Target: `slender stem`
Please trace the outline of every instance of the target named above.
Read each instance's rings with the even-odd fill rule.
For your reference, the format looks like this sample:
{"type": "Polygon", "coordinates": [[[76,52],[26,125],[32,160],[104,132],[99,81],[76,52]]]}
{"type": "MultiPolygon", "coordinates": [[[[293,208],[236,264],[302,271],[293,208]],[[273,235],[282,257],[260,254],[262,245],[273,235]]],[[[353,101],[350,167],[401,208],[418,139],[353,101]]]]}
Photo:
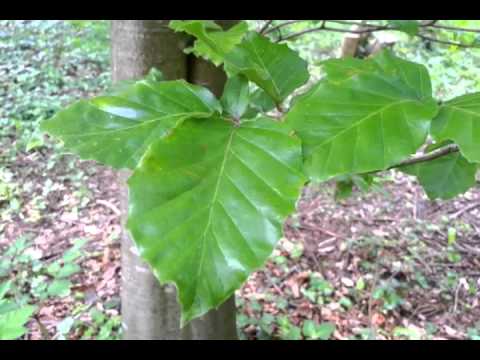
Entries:
{"type": "MultiPolygon", "coordinates": [[[[389,30],[396,31],[400,31],[398,28],[387,25],[377,25],[369,23],[364,23],[351,21],[337,20],[323,20],[322,25],[321,26],[308,29],[294,33],[279,39],[276,41],[279,42],[291,39],[310,33],[321,31],[326,31],[342,33],[363,34],[389,30]],[[364,28],[358,30],[352,29],[338,28],[326,26],[327,21],[333,23],[348,25],[358,25],[364,28]]],[[[459,31],[480,33],[480,29],[470,29],[458,27],[445,26],[436,24],[437,20],[432,20],[419,25],[423,29],[442,29],[450,31],[459,31]]],[[[479,48],[476,45],[437,39],[419,33],[415,35],[422,39],[446,45],[452,45],[467,48],[479,48]]],[[[290,21],[287,21],[274,27],[264,33],[266,34],[285,26],[305,20],[294,20],[290,21]]]]}
{"type": "Polygon", "coordinates": [[[438,29],[442,29],[452,31],[471,32],[476,33],[480,33],[480,29],[464,28],[460,27],[456,27],[441,25],[431,24],[433,25],[429,25],[430,27],[438,29]]]}
{"type": "Polygon", "coordinates": [[[372,331],[373,329],[373,338],[376,339],[377,328],[373,321],[373,307],[374,299],[373,295],[378,283],[380,275],[380,266],[379,262],[380,260],[377,254],[377,258],[375,262],[375,267],[374,276],[371,289],[369,296],[368,303],[368,312],[369,326],[372,331]]]}
{"type": "Polygon", "coordinates": [[[41,335],[43,340],[49,340],[50,338],[49,333],[47,329],[40,319],[39,314],[34,314],[33,318],[37,323],[39,327],[41,335]]]}
{"type": "Polygon", "coordinates": [[[282,115],[286,112],[285,111],[283,108],[281,103],[277,103],[276,106],[277,111],[282,115]]]}
{"type": "Polygon", "coordinates": [[[433,160],[444,156],[449,154],[459,152],[459,147],[455,144],[451,144],[446,146],[428,153],[424,154],[405,160],[398,164],[390,167],[387,170],[393,169],[425,162],[433,160]]]}
{"type": "MultiPolygon", "coordinates": [[[[391,30],[397,30],[388,26],[378,26],[374,28],[362,29],[360,30],[344,29],[328,27],[325,25],[326,21],[324,21],[321,26],[314,28],[309,29],[298,32],[285,37],[281,40],[286,40],[310,33],[318,31],[326,31],[344,33],[361,34],[370,33],[378,31],[391,30]]],[[[363,24],[359,24],[357,25],[363,26],[363,24]]]]}
{"type": "Polygon", "coordinates": [[[367,23],[357,22],[353,21],[339,20],[328,20],[328,22],[346,25],[356,26],[355,25],[364,27],[368,27],[375,28],[379,27],[379,25],[367,23]]]}
{"type": "Polygon", "coordinates": [[[280,29],[280,28],[293,24],[306,21],[310,21],[308,20],[290,20],[275,26],[264,32],[265,35],[269,33],[273,32],[280,29]]]}
{"type": "Polygon", "coordinates": [[[430,41],[437,43],[448,45],[452,45],[465,48],[479,48],[479,46],[472,44],[467,44],[445,40],[441,40],[437,39],[421,34],[417,34],[416,36],[422,39],[430,41]]]}

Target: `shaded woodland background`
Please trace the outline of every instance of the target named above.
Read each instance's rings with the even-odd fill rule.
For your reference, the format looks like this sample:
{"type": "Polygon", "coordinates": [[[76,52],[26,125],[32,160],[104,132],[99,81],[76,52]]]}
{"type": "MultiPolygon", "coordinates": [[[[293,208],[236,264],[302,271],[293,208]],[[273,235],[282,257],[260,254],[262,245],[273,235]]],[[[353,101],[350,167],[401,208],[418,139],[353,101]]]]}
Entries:
{"type": "MultiPolygon", "coordinates": [[[[451,201],[430,201],[411,177],[393,171],[374,178],[374,187],[365,193],[360,185],[348,198],[340,199],[333,183],[312,185],[305,190],[297,212],[285,224],[285,234],[263,270],[255,273],[237,294],[237,322],[240,338],[248,339],[480,339],[480,191],[478,187],[451,201]]],[[[29,322],[25,339],[118,339],[121,335],[121,311],[119,293],[120,267],[119,254],[120,216],[116,176],[111,170],[63,153],[59,144],[38,133],[38,123],[72,101],[100,93],[110,87],[109,21],[2,21],[0,25],[0,79],[0,141],[0,283],[9,278],[15,281],[10,291],[18,302],[34,302],[39,308],[38,316],[29,322]]],[[[447,100],[462,93],[480,91],[480,50],[435,44],[397,34],[394,50],[400,55],[429,67],[436,97],[447,100]]],[[[320,75],[316,64],[323,59],[338,56],[344,33],[311,33],[288,43],[312,64],[313,80],[320,75]]],[[[283,35],[306,28],[309,24],[293,24],[283,35]]],[[[458,22],[454,25],[480,28],[478,21],[458,22]]]]}

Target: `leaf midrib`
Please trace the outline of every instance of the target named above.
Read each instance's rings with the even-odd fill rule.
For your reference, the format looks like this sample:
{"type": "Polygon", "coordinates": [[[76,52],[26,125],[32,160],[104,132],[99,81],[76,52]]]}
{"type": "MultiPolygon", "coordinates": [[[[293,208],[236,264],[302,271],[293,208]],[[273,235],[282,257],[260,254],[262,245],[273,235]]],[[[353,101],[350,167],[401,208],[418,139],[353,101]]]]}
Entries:
{"type": "MultiPolygon", "coordinates": [[[[148,120],[144,121],[138,121],[138,123],[134,125],[118,129],[109,129],[101,131],[91,132],[86,133],[82,134],[74,133],[62,133],[61,136],[66,137],[71,137],[71,136],[79,138],[93,136],[98,136],[131,130],[131,129],[135,129],[152,123],[160,121],[165,118],[186,117],[201,117],[207,115],[211,115],[206,112],[185,112],[181,113],[165,115],[148,120]]],[[[103,110],[95,107],[100,111],[111,114],[103,110]]]]}
{"type": "Polygon", "coordinates": [[[346,132],[351,130],[356,127],[360,126],[365,121],[374,116],[382,113],[389,108],[403,103],[411,102],[415,102],[415,100],[407,99],[408,100],[403,100],[392,103],[389,104],[383,107],[372,113],[371,113],[355,122],[353,125],[344,129],[333,136],[327,139],[321,143],[313,147],[313,151],[314,151],[323,146],[333,141],[346,132]]]}
{"type": "Polygon", "coordinates": [[[202,250],[198,268],[197,275],[195,281],[195,287],[196,291],[195,296],[196,297],[198,288],[197,283],[199,278],[202,271],[204,261],[205,257],[206,243],[207,233],[210,228],[212,220],[212,215],[215,203],[217,202],[218,193],[223,176],[223,171],[224,173],[226,163],[228,159],[232,142],[236,129],[233,129],[229,137],[225,148],[224,155],[220,169],[218,174],[218,178],[215,187],[211,202],[206,225],[205,230],[202,236],[202,245],[201,243],[202,250]]]}

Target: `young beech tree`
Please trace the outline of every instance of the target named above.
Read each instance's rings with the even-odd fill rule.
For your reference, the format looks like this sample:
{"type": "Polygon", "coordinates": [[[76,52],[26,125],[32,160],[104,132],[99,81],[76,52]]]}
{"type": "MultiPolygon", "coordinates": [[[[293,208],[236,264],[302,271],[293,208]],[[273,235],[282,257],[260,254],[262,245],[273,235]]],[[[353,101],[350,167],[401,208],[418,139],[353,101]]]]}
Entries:
{"type": "MultiPolygon", "coordinates": [[[[428,68],[400,58],[388,49],[364,60],[349,58],[322,61],[323,78],[303,89],[309,78],[307,63],[293,50],[270,37],[282,24],[253,31],[242,21],[225,30],[213,21],[170,21],[176,36],[168,31],[165,23],[155,30],[150,22],[114,22],[114,71],[116,79],[143,76],[152,65],[162,70],[163,79],[157,71],[102,96],[76,102],[42,124],[44,130],[63,141],[66,148],[86,159],[93,159],[118,169],[128,169],[128,217],[126,226],[136,246],[124,240],[124,283],[123,310],[128,338],[178,338],[184,329],[163,335],[164,328],[173,329],[177,311],[165,286],[159,288],[155,282],[175,284],[181,309],[181,328],[194,329],[198,318],[220,327],[233,318],[232,296],[252,272],[261,267],[282,235],[283,221],[293,212],[305,183],[336,180],[343,192],[360,179],[367,184],[372,173],[394,168],[417,177],[430,198],[451,198],[473,187],[480,158],[480,94],[467,94],[441,104],[433,98],[428,68]],[[195,65],[185,61],[180,33],[196,38],[185,51],[214,64],[218,68],[203,64],[212,71],[195,71],[195,65]],[[222,68],[228,77],[223,93],[206,89],[213,75],[194,80],[191,74],[214,73],[222,68]],[[153,271],[155,280],[136,256],[137,252],[153,271]],[[119,75],[122,66],[139,69],[119,75]],[[185,76],[188,81],[171,79],[185,76]],[[222,304],[228,307],[222,315],[222,304]],[[131,67],[129,61],[140,62],[131,67]],[[161,42],[156,36],[166,36],[161,42]]],[[[391,29],[421,35],[420,29],[439,25],[408,20],[367,27],[370,32],[391,29]]],[[[325,20],[311,31],[331,29],[325,20]]],[[[219,330],[210,337],[222,337],[219,330]]],[[[304,31],[284,39],[301,35],[304,31]]]]}
{"type": "MultiPolygon", "coordinates": [[[[179,327],[180,310],[176,297],[175,287],[168,285],[161,286],[147,265],[140,258],[127,232],[123,232],[122,241],[122,307],[123,333],[125,339],[236,339],[235,306],[233,297],[218,310],[211,312],[182,329],[179,327]]],[[[191,82],[204,85],[217,95],[221,95],[226,78],[221,68],[217,68],[207,61],[187,56],[183,51],[189,39],[185,36],[174,32],[168,26],[168,21],[151,20],[143,21],[122,20],[112,22],[112,76],[114,82],[143,78],[153,68],[160,69],[166,79],[187,79],[191,82]]],[[[123,214],[127,214],[127,190],[125,186],[122,196],[123,214]]],[[[130,171],[120,173],[122,183],[128,178],[130,171]]],[[[226,27],[233,25],[227,21],[220,23],[226,27]]]]}

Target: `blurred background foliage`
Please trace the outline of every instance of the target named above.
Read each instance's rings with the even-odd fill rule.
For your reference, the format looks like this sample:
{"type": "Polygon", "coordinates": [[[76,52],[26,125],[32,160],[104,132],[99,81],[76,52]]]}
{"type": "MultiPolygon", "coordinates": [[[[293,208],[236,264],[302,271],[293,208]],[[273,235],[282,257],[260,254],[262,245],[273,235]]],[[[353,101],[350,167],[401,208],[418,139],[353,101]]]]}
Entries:
{"type": "MultiPolygon", "coordinates": [[[[0,253],[4,254],[19,244],[23,244],[22,250],[30,254],[27,260],[2,264],[0,279],[3,295],[11,299],[14,286],[2,277],[9,276],[14,266],[28,269],[17,280],[21,282],[47,269],[51,264],[38,264],[39,255],[30,251],[35,247],[27,242],[14,241],[3,231],[9,223],[23,221],[31,226],[42,226],[41,221],[53,216],[46,198],[62,191],[73,196],[69,204],[73,215],[86,208],[93,196],[85,186],[86,180],[96,172],[96,167],[80,168],[76,158],[63,155],[58,149],[61,145],[46,138],[38,132],[38,123],[71,102],[100,93],[110,87],[110,22],[105,20],[0,20],[0,179],[0,253]],[[27,181],[23,175],[27,166],[31,179],[27,181]]],[[[433,43],[400,32],[386,31],[374,35],[396,41],[392,49],[400,56],[426,65],[431,75],[435,96],[444,101],[464,93],[480,91],[480,48],[463,49],[457,46],[433,43]]],[[[101,313],[92,305],[84,304],[80,301],[76,312],[49,330],[58,338],[119,338],[119,317],[101,313]],[[79,319],[86,313],[94,311],[85,321],[79,319]]],[[[309,63],[313,82],[321,76],[319,63],[328,58],[339,56],[344,33],[320,31],[307,34],[288,41],[288,45],[297,50],[309,63]]],[[[312,338],[328,338],[334,329],[329,325],[319,325],[306,321],[302,328],[293,325],[286,316],[276,319],[265,312],[255,325],[270,337],[275,323],[281,338],[312,338]]],[[[479,44],[479,33],[454,32],[437,29],[433,36],[443,41],[479,44]]],[[[274,39],[286,37],[320,25],[320,20],[293,23],[269,34],[274,39]]],[[[254,316],[245,312],[247,302],[253,313],[264,311],[259,304],[239,298],[237,304],[242,313],[238,317],[239,328],[252,327],[254,316]]],[[[330,285],[312,280],[312,285],[303,295],[316,301],[318,296],[328,298],[331,294],[330,285]]],[[[385,286],[375,293],[375,297],[384,298],[388,311],[399,304],[396,292],[385,286]]],[[[445,26],[480,29],[480,20],[447,20],[440,23],[445,26]]],[[[30,299],[36,295],[24,289],[23,283],[18,283],[15,290],[20,299],[30,299]]],[[[290,300],[280,296],[272,301],[286,311],[290,300]]],[[[285,257],[273,254],[273,264],[278,267],[287,266],[285,257]]],[[[365,286],[361,277],[353,290],[363,294],[365,286]]],[[[265,21],[248,21],[252,29],[261,29],[265,21]]],[[[348,309],[353,306],[343,297],[338,301],[342,308],[348,309]]],[[[469,338],[478,338],[479,326],[470,329],[469,338]]],[[[456,280],[448,288],[449,294],[458,289],[456,280]]],[[[398,337],[409,337],[402,328],[397,328],[398,337]]],[[[298,262],[303,259],[301,250],[291,261],[298,262]]],[[[351,26],[336,24],[336,28],[346,30],[351,26]]],[[[457,262],[458,253],[452,252],[448,255],[457,262]]],[[[284,20],[274,20],[271,27],[281,24],[284,20]]],[[[85,253],[79,253],[79,261],[87,257],[85,253]]],[[[387,21],[372,21],[383,26],[387,21]]],[[[274,273],[272,280],[281,281],[274,273]]],[[[471,285],[473,297],[477,290],[471,285]]],[[[77,269],[77,265],[72,263],[70,267],[77,269]]],[[[53,292],[48,297],[59,295],[53,292]]],[[[361,337],[371,338],[369,334],[361,337]]]]}

